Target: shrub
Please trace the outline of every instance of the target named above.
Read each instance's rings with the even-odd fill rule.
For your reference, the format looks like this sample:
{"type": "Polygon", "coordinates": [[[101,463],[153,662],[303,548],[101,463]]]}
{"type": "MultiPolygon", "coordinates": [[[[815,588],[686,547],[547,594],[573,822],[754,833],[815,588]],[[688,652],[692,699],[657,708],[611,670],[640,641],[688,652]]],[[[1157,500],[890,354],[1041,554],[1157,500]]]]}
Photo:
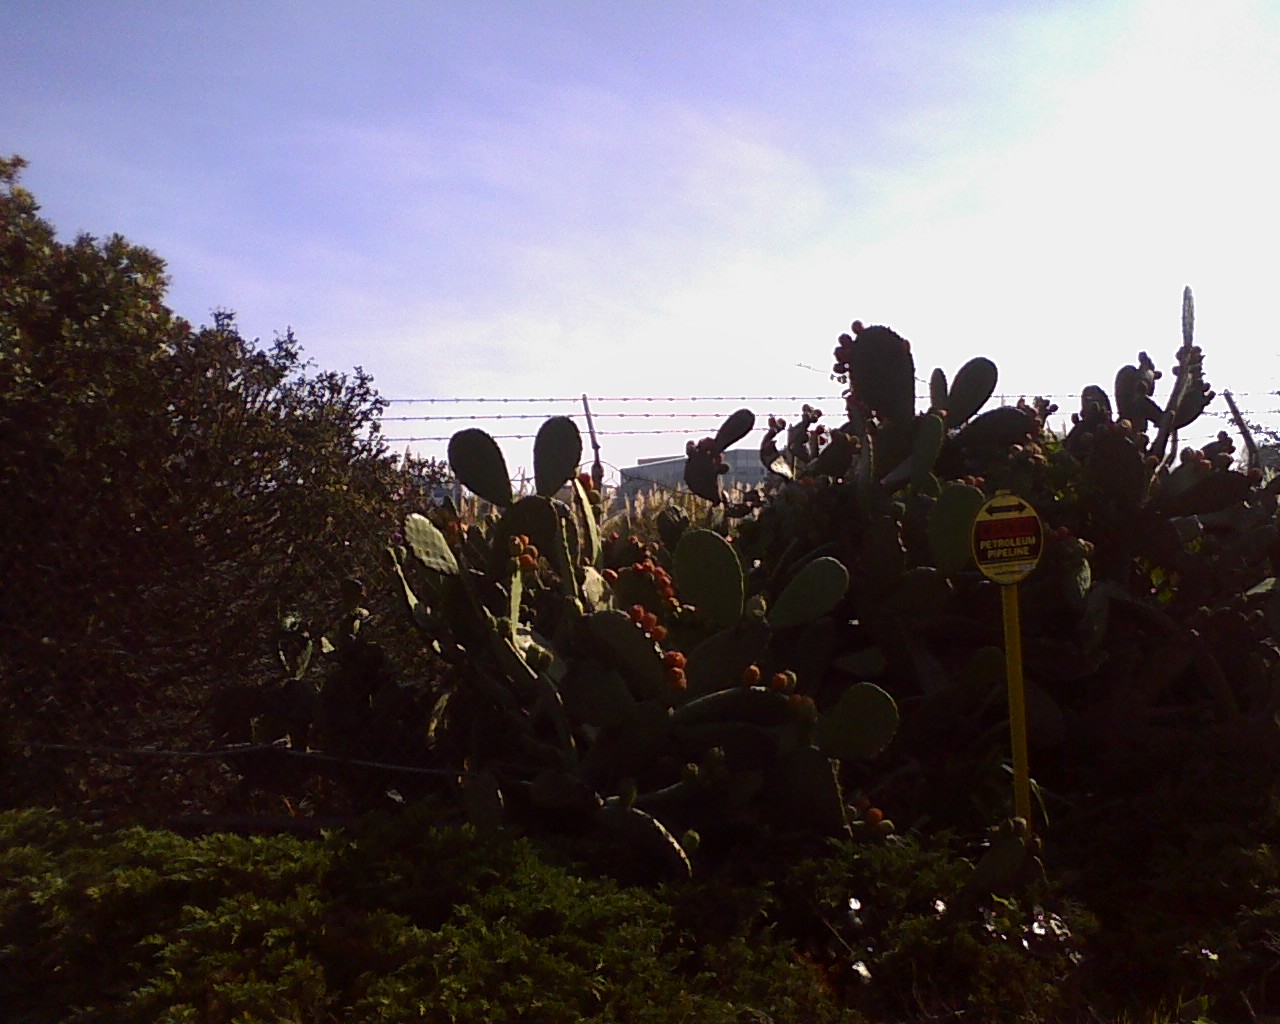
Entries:
{"type": "Polygon", "coordinates": [[[194,840],[137,828],[111,833],[31,810],[0,815],[0,872],[11,882],[0,897],[0,1003],[22,1021],[440,1021],[738,1021],[755,1008],[781,1023],[845,1019],[809,969],[793,961],[784,943],[749,944],[742,936],[699,951],[700,972],[688,969],[696,947],[659,894],[575,875],[540,858],[529,841],[480,836],[470,829],[428,828],[421,817],[320,842],[216,835],[194,840]]]}

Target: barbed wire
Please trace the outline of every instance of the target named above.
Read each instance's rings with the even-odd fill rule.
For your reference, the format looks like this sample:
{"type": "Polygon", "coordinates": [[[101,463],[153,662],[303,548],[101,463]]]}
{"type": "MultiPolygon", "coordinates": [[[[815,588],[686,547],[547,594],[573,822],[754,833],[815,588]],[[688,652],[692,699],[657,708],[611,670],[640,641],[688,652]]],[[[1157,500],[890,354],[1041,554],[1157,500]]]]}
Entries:
{"type": "MultiPolygon", "coordinates": [[[[831,399],[830,395],[812,396],[600,396],[586,395],[590,402],[638,402],[642,403],[718,401],[822,401],[831,399]]],[[[388,404],[407,403],[460,404],[465,403],[537,403],[558,404],[571,403],[580,405],[584,395],[567,397],[453,397],[387,398],[383,400],[388,404]]]]}
{"type": "MultiPolygon", "coordinates": [[[[409,416],[381,416],[382,422],[414,422],[476,420],[518,420],[543,419],[544,415],[540,413],[529,413],[525,414],[469,414],[409,416]]],[[[593,411],[592,419],[678,419],[723,418],[722,412],[671,413],[598,413],[593,411]]]]}
{"type": "MultiPolygon", "coordinates": [[[[720,418],[718,413],[699,413],[693,414],[666,413],[662,414],[615,414],[614,418],[632,417],[645,419],[670,421],[673,426],[660,429],[600,429],[595,432],[598,437],[678,436],[691,432],[679,429],[678,424],[692,419],[720,418]]],[[[394,417],[386,419],[397,422],[469,422],[477,420],[535,420],[545,418],[539,414],[475,416],[461,414],[457,416],[423,417],[394,417]]],[[[382,437],[385,443],[392,444],[448,442],[453,435],[405,435],[382,437]]],[[[1251,421],[1261,417],[1280,415],[1280,408],[1266,409],[1241,409],[1242,415],[1251,421]]],[[[533,440],[537,433],[504,433],[490,435],[496,440],[533,440]]],[[[1212,439],[1217,432],[1188,431],[1184,430],[1181,435],[1185,440],[1212,439]]],[[[1205,418],[1229,421],[1232,414],[1227,410],[1207,410],[1202,414],[1205,418]]],[[[768,428],[762,425],[755,428],[754,433],[765,434],[768,428]]],[[[604,419],[610,414],[592,413],[593,419],[604,419]]]]}
{"type": "MultiPolygon", "coordinates": [[[[817,402],[838,400],[839,396],[828,393],[821,395],[763,395],[731,396],[727,395],[677,396],[586,396],[589,402],[654,403],[720,401],[796,401],[817,402]]],[[[387,404],[447,404],[492,403],[515,404],[520,403],[581,404],[584,395],[555,397],[450,397],[444,396],[383,398],[387,404]]],[[[1280,391],[1245,392],[1232,390],[1236,398],[1245,398],[1280,395],[1280,391]]],[[[1036,394],[1051,400],[1074,400],[1079,398],[1079,393],[1049,394],[1036,394]]],[[[916,395],[917,400],[927,399],[929,395],[925,393],[916,395]]],[[[1005,392],[997,397],[1008,398],[1014,392],[1005,392]]],[[[1031,396],[1032,392],[1018,392],[1019,396],[1031,396]]]]}

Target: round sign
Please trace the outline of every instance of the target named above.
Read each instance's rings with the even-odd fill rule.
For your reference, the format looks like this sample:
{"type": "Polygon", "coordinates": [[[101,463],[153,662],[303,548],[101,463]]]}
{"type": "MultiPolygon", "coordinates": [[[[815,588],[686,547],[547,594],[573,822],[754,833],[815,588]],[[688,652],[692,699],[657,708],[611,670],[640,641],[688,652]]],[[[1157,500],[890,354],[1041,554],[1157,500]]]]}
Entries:
{"type": "Polygon", "coordinates": [[[1002,585],[1015,584],[1026,578],[1036,567],[1043,551],[1043,530],[1039,516],[1029,503],[1011,494],[1003,493],[986,501],[977,514],[972,531],[972,552],[978,568],[985,576],[1002,585]]]}

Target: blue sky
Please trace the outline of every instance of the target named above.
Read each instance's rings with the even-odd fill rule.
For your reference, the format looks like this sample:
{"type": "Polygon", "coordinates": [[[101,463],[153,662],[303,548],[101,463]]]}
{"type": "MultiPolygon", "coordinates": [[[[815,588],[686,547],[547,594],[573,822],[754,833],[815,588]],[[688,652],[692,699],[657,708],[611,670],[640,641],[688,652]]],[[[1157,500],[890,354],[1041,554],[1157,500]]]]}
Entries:
{"type": "MultiPolygon", "coordinates": [[[[30,159],[26,181],[63,234],[121,232],[168,259],[174,308],[199,323],[215,308],[234,308],[246,333],[267,338],[291,325],[321,368],[366,367],[387,397],[827,395],[833,419],[841,403],[827,374],[834,337],[854,318],[890,324],[911,339],[921,377],[984,353],[1000,365],[1002,392],[1073,395],[1089,382],[1110,385],[1116,369],[1145,349],[1166,369],[1178,344],[1181,287],[1192,284],[1209,379],[1259,413],[1279,405],[1280,351],[1271,299],[1280,265],[1280,4],[1255,2],[897,3],[84,3],[8,0],[0,43],[0,148],[30,159]]],[[[606,437],[604,457],[613,464],[681,449],[687,432],[711,433],[708,422],[601,420],[610,429],[677,426],[678,437],[606,437]]],[[[448,434],[462,422],[387,423],[389,436],[448,434]]],[[[493,412],[497,406],[393,406],[393,415],[493,412]]],[[[758,416],[794,413],[789,403],[753,403],[758,416]]],[[[494,433],[531,431],[535,421],[492,422],[494,433]]],[[[527,462],[528,441],[507,444],[512,467],[527,462]]],[[[598,405],[597,412],[695,407],[598,405]]]]}

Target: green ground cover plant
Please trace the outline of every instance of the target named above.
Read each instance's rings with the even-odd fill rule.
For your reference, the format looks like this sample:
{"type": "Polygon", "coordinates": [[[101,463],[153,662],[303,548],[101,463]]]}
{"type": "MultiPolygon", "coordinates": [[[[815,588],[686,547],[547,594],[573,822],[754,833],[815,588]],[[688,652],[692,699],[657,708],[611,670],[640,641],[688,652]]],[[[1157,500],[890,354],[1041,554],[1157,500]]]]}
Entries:
{"type": "Polygon", "coordinates": [[[112,831],[43,811],[6,812],[0,819],[0,991],[9,1020],[40,1024],[57,1021],[632,1021],[830,1021],[933,1020],[967,1016],[1004,1021],[1243,1019],[1267,1006],[1280,913],[1280,861],[1273,841],[1220,845],[1221,836],[1200,835],[1192,847],[1155,856],[1149,883],[1095,887],[1031,876],[990,889],[986,862],[1002,837],[993,832],[985,846],[945,835],[792,847],[789,858],[745,848],[678,885],[636,886],[611,878],[608,850],[439,822],[458,817],[450,807],[423,806],[315,840],[214,835],[192,838],[135,827],[112,831]],[[1207,871],[1198,887],[1172,875],[1200,857],[1207,871]]]}
{"type": "Polygon", "coordinates": [[[664,895],[577,873],[542,857],[527,839],[480,835],[469,826],[434,828],[422,814],[318,841],[216,835],[195,839],[136,828],[110,833],[44,812],[7,812],[0,820],[0,870],[9,882],[0,898],[0,1001],[11,1021],[432,1021],[737,1021],[757,1010],[779,1021],[850,1020],[823,988],[818,973],[746,920],[714,940],[700,941],[664,895]]]}

